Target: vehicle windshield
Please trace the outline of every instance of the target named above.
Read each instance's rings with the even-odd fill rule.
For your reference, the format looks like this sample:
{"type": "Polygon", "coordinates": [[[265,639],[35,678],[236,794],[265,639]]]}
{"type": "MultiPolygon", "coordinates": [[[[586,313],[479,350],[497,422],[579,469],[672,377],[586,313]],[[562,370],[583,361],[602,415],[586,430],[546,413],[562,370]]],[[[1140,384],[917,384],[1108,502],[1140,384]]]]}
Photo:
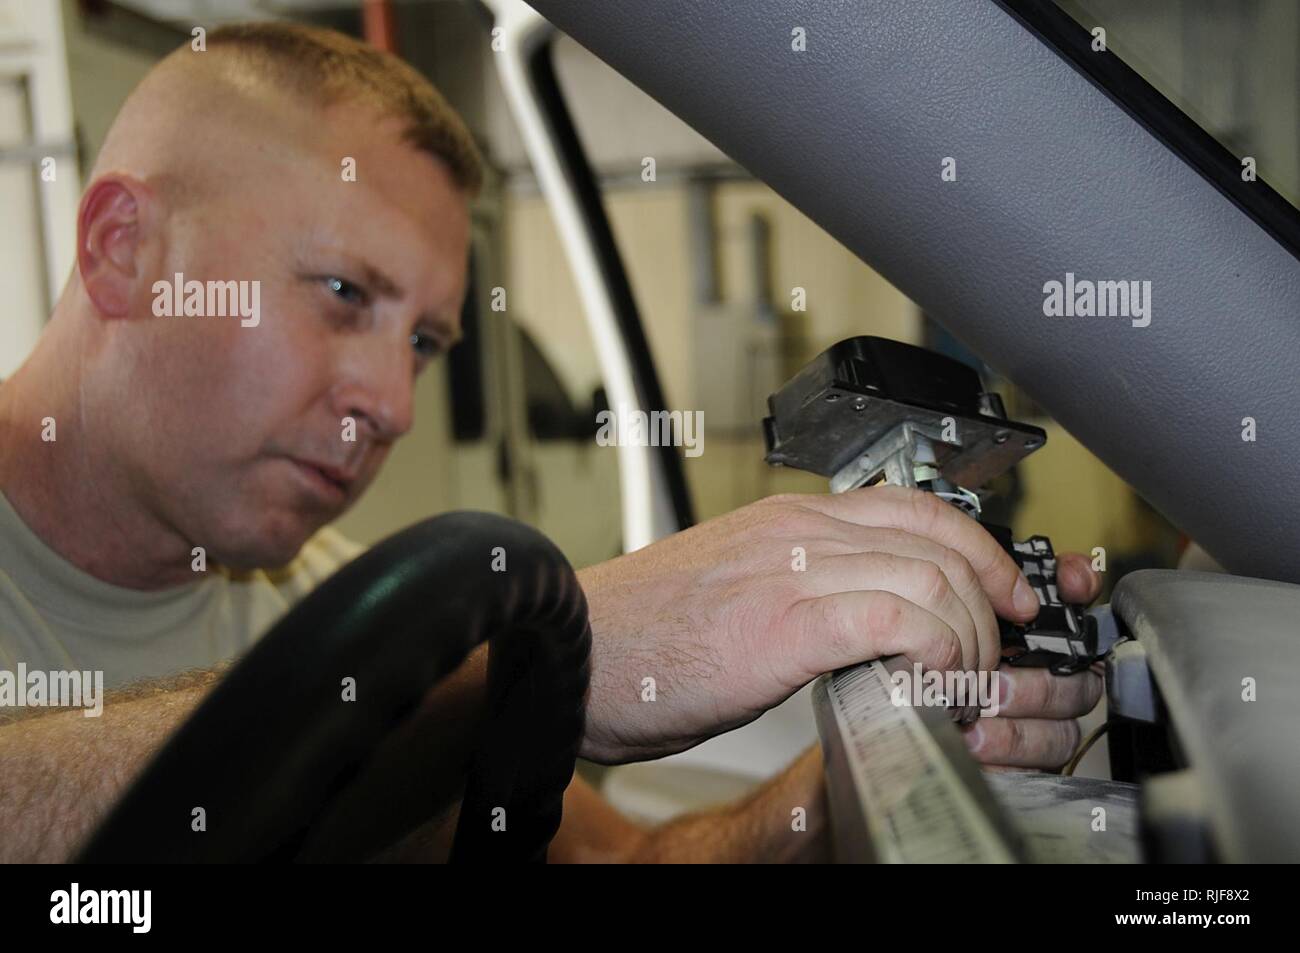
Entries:
{"type": "Polygon", "coordinates": [[[1295,207],[1300,206],[1300,7],[1294,0],[1119,0],[1056,0],[1057,6],[1090,32],[1103,28],[1106,47],[1237,158],[1254,157],[1258,177],[1295,207]]]}

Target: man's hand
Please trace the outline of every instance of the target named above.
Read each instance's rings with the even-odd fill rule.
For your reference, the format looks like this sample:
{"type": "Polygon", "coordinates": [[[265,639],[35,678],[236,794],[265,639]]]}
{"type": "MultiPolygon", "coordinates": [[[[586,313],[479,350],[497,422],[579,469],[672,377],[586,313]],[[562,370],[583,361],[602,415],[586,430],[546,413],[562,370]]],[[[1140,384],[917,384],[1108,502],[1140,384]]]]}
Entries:
{"type": "MultiPolygon", "coordinates": [[[[1038,601],[1012,559],[978,523],[929,493],[882,485],[837,495],[784,495],[763,500],[578,574],[589,599],[593,629],[592,686],[582,756],[604,762],[639,760],[682,750],[716,734],[749,722],[822,673],[850,664],[898,653],[935,670],[993,670],[1000,661],[1000,640],[995,614],[1024,623],[1037,614],[1038,601]]],[[[1044,717],[1023,690],[1018,697],[1012,685],[1012,710],[1044,717]]],[[[1072,573],[1063,567],[1062,588],[1072,573]]]]}
{"type": "MultiPolygon", "coordinates": [[[[978,760],[990,766],[1025,768],[1060,768],[1079,745],[1080,733],[1076,719],[1092,710],[1100,699],[1103,681],[1097,672],[1088,670],[1065,677],[1053,675],[1045,669],[1004,666],[1000,668],[1001,678],[998,715],[992,718],[981,718],[963,729],[967,743],[978,760]]],[[[1062,600],[1085,605],[1095,599],[1100,590],[1100,581],[1086,557],[1076,554],[1062,554],[1058,559],[1057,578],[1062,600]]]]}

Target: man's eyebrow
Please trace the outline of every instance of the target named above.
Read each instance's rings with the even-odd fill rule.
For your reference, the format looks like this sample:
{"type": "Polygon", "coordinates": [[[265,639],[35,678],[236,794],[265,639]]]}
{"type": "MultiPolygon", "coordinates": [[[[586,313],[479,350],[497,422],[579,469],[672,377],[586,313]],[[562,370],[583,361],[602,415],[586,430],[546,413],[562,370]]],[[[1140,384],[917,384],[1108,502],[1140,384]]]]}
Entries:
{"type": "Polygon", "coordinates": [[[397,298],[403,297],[405,293],[403,289],[385,273],[366,262],[356,261],[357,267],[361,270],[363,279],[367,285],[384,297],[397,298]]]}
{"type": "MultiPolygon", "coordinates": [[[[356,267],[362,272],[362,277],[367,286],[383,297],[400,298],[406,293],[397,283],[381,270],[365,261],[355,260],[356,267]]],[[[449,347],[459,342],[463,336],[454,319],[434,312],[427,311],[420,313],[417,324],[426,324],[438,329],[444,338],[444,346],[449,347]]]]}
{"type": "Polygon", "coordinates": [[[441,333],[444,339],[442,343],[443,347],[449,348],[459,343],[464,337],[463,331],[455,320],[434,312],[425,312],[420,315],[417,325],[426,324],[437,328],[441,333]]]}

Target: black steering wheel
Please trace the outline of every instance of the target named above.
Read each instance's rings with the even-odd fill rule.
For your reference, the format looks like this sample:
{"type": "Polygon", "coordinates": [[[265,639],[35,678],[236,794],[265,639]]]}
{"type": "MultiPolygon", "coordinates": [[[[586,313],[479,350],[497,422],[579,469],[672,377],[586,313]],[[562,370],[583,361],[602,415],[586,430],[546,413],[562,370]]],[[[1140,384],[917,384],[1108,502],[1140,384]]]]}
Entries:
{"type": "Polygon", "coordinates": [[[79,862],[235,862],[320,859],[321,850],[306,850],[314,830],[382,744],[478,644],[489,641],[486,709],[482,743],[472,757],[452,851],[452,861],[542,861],[560,822],[563,794],[571,779],[583,725],[591,637],[585,598],[568,561],[543,534],[512,520],[486,513],[453,513],[424,520],[377,545],[334,574],[298,604],[230,671],[139,777],[83,848],[79,862]],[[207,830],[195,831],[191,822],[201,806],[207,830]],[[347,678],[355,679],[355,700],[344,700],[347,678]]]}

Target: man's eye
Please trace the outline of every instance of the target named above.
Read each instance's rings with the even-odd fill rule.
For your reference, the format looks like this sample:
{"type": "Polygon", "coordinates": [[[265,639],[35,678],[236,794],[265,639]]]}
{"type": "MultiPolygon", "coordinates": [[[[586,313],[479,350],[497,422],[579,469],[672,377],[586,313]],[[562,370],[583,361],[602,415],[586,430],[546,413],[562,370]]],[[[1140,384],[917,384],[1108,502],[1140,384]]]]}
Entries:
{"type": "Polygon", "coordinates": [[[418,356],[425,358],[434,358],[442,353],[442,346],[436,337],[422,332],[416,331],[411,334],[410,341],[418,356]]]}
{"type": "Polygon", "coordinates": [[[363,305],[367,303],[367,297],[363,289],[357,285],[345,279],[330,276],[325,279],[328,288],[337,297],[352,304],[363,305]]]}

